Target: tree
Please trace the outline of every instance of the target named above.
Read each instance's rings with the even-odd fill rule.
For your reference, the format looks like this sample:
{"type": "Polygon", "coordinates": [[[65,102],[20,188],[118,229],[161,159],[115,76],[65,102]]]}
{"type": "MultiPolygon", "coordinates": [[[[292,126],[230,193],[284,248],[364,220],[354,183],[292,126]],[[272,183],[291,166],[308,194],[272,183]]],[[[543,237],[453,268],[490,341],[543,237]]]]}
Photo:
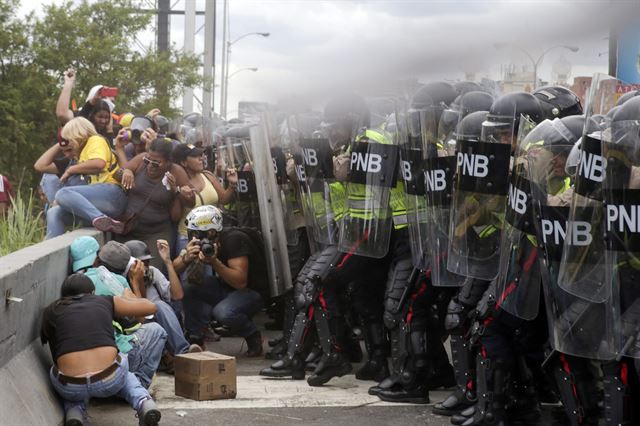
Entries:
{"type": "Polygon", "coordinates": [[[19,20],[13,12],[18,9],[18,0],[0,0],[0,172],[8,175],[16,182],[24,176],[23,186],[27,189],[35,186],[39,177],[33,172],[32,164],[53,139],[56,131],[55,106],[62,84],[62,74],[70,65],[77,69],[78,74],[73,95],[81,107],[90,88],[97,84],[119,87],[116,105],[118,112],[144,113],[154,107],[160,108],[166,116],[172,117],[179,112],[171,108],[171,102],[186,88],[200,85],[204,82],[198,72],[201,62],[199,57],[182,53],[173,48],[166,52],[156,52],[152,44],[144,52],[134,43],[136,35],[149,27],[153,18],[152,14],[137,11],[139,4],[131,0],[89,3],[85,0],[78,4],[68,0],[46,6],[41,20],[31,15],[19,20]]]}

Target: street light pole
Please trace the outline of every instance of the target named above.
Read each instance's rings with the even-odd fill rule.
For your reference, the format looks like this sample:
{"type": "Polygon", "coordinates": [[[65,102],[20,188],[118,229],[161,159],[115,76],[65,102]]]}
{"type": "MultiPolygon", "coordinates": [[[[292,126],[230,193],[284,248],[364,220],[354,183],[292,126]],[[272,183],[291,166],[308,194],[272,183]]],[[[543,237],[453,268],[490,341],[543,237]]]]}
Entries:
{"type": "Polygon", "coordinates": [[[556,45],[546,49],[537,59],[534,59],[532,55],[525,49],[521,46],[508,43],[499,43],[494,46],[499,49],[506,47],[511,47],[521,51],[529,58],[533,66],[533,90],[537,89],[538,80],[537,73],[538,68],[547,53],[552,50],[558,48],[564,48],[570,50],[575,53],[579,50],[579,47],[574,46],[562,45],[556,45]]]}
{"type": "MultiPolygon", "coordinates": [[[[228,88],[229,80],[238,73],[244,71],[248,71],[257,72],[259,68],[255,67],[246,67],[237,70],[232,73],[231,74],[226,76],[225,83],[224,81],[225,88],[228,88]]],[[[224,118],[226,121],[227,105],[227,99],[225,95],[224,113],[225,113],[224,118]]]]}
{"type": "Polygon", "coordinates": [[[229,58],[231,51],[231,46],[246,37],[253,35],[258,35],[264,37],[269,37],[270,33],[262,32],[252,32],[241,35],[232,41],[227,41],[225,50],[226,54],[226,60],[223,66],[224,77],[223,82],[223,86],[221,89],[221,116],[226,119],[227,109],[228,86],[229,66],[230,61],[229,58]]]}

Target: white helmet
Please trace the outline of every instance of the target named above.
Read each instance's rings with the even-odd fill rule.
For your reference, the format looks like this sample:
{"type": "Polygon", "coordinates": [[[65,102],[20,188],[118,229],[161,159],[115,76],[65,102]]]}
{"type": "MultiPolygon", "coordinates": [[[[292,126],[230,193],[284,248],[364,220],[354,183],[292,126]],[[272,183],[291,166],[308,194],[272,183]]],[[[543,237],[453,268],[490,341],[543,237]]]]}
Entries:
{"type": "Polygon", "coordinates": [[[219,209],[211,205],[203,205],[191,210],[187,216],[185,221],[186,225],[189,230],[202,231],[214,230],[219,232],[222,230],[223,218],[219,209]]]}

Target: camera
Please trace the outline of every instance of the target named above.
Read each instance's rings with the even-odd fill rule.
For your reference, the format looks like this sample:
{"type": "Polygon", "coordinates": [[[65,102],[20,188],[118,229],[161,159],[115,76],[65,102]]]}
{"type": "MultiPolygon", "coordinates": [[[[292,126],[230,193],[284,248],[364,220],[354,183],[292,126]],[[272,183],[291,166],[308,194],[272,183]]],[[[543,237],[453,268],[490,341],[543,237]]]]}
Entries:
{"type": "Polygon", "coordinates": [[[213,256],[215,252],[214,247],[214,243],[212,243],[208,238],[204,238],[200,240],[200,249],[204,256],[208,257],[212,257],[213,256]]]}

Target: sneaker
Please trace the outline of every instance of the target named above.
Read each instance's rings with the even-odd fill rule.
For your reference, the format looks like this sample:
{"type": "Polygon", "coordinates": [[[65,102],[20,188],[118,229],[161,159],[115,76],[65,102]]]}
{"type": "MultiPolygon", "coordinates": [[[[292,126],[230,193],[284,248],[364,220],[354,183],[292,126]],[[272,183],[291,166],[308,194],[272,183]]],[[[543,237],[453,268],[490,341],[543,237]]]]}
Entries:
{"type": "Polygon", "coordinates": [[[247,342],[248,350],[246,354],[247,357],[257,357],[262,356],[263,352],[262,336],[261,336],[261,332],[257,331],[245,338],[246,342],[247,342]]]}
{"type": "Polygon", "coordinates": [[[124,231],[124,223],[113,219],[108,216],[104,215],[96,218],[91,222],[93,226],[100,231],[105,232],[109,232],[118,234],[122,234],[124,231]]]}
{"type": "Polygon", "coordinates": [[[64,426],[83,426],[86,420],[85,411],[79,406],[73,406],[66,411],[65,416],[65,421],[64,426]]]}
{"type": "Polygon", "coordinates": [[[157,407],[153,399],[150,398],[143,400],[137,412],[137,416],[139,420],[139,426],[154,426],[158,424],[161,418],[161,413],[157,407]]]}
{"type": "Polygon", "coordinates": [[[194,353],[203,352],[203,348],[199,345],[194,343],[189,346],[188,353],[194,353]]]}
{"type": "Polygon", "coordinates": [[[193,334],[187,333],[185,336],[187,341],[192,345],[196,345],[200,347],[200,348],[204,350],[205,348],[205,338],[203,335],[197,334],[193,334]]]}

